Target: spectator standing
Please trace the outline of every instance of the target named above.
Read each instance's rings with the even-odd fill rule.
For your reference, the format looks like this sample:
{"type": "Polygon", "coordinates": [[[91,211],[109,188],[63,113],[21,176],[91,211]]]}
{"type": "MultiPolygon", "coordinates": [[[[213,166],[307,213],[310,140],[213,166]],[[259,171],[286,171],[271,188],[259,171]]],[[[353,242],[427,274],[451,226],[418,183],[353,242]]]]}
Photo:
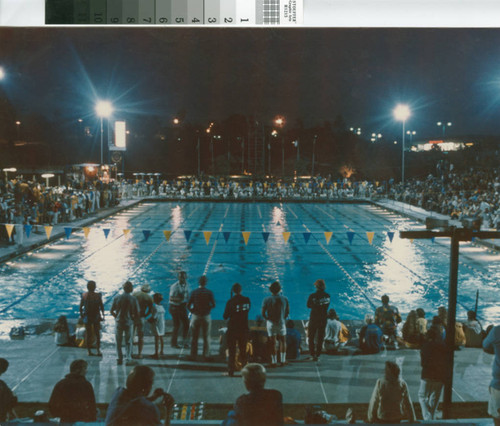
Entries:
{"type": "Polygon", "coordinates": [[[155,293],[153,296],[153,300],[155,304],[153,314],[155,341],[155,352],[152,358],[157,358],[164,355],[164,342],[163,337],[165,334],[165,309],[161,303],[163,299],[162,293],[155,293]]]}
{"type": "Polygon", "coordinates": [[[420,386],[418,394],[424,420],[434,420],[436,409],[438,405],[442,389],[444,385],[446,369],[446,346],[441,338],[439,329],[436,327],[431,327],[426,335],[426,339],[420,351],[422,369],[420,386]]]}
{"type": "Polygon", "coordinates": [[[388,304],[390,300],[388,295],[383,295],[381,298],[382,306],[378,307],[375,312],[375,324],[381,328],[384,335],[387,336],[389,345],[395,348],[396,342],[397,325],[402,320],[397,307],[388,304]]]}
{"type": "Polygon", "coordinates": [[[257,362],[264,363],[269,362],[269,355],[268,351],[269,343],[269,339],[263,317],[259,314],[256,318],[255,323],[250,329],[249,336],[252,347],[253,354],[252,361],[257,362]]]}
{"type": "Polygon", "coordinates": [[[122,346],[123,336],[125,336],[126,361],[127,365],[132,363],[133,335],[133,326],[139,315],[139,306],[136,298],[132,296],[133,286],[131,282],[127,281],[123,286],[123,293],[114,298],[111,309],[111,315],[115,318],[116,330],[116,343],[118,359],[117,357],[117,364],[120,365],[123,363],[123,357],[122,346]]]}
{"type": "Polygon", "coordinates": [[[294,321],[290,319],[286,321],[286,351],[288,360],[294,359],[298,359],[300,356],[300,349],[302,337],[299,331],[295,327],[294,321]]]}
{"type": "Polygon", "coordinates": [[[361,329],[359,335],[359,343],[361,352],[365,354],[374,354],[378,353],[382,350],[383,344],[383,340],[382,342],[383,335],[382,331],[378,325],[374,324],[374,320],[372,315],[366,313],[365,318],[365,325],[361,329]]]}
{"type": "Polygon", "coordinates": [[[171,411],[174,403],[174,399],[170,394],[166,393],[160,388],[155,389],[153,393],[148,397],[153,387],[155,372],[148,366],[140,365],[135,367],[128,376],[126,382],[126,388],[120,387],[114,392],[108,408],[105,422],[107,426],[150,425],[170,425],[171,411]],[[162,397],[161,402],[165,409],[164,423],[161,422],[160,409],[152,402],[162,397]]]}
{"type": "Polygon", "coordinates": [[[406,418],[410,423],[415,422],[416,419],[408,388],[406,382],[400,378],[400,369],[397,364],[391,361],[386,361],[385,366],[385,374],[383,378],[378,379],[374,389],[369,403],[368,412],[368,422],[373,423],[400,423],[401,420],[406,418]]]}
{"type": "Polygon", "coordinates": [[[173,323],[173,328],[171,340],[171,346],[174,348],[181,348],[178,344],[178,335],[180,326],[182,325],[183,330],[183,346],[185,347],[187,343],[187,337],[189,329],[189,322],[187,308],[186,309],[189,293],[189,289],[187,281],[187,275],[185,271],[180,271],[178,275],[178,282],[171,286],[169,294],[169,311],[172,317],[173,323]]]}
{"type": "MultiPolygon", "coordinates": [[[[4,422],[7,420],[7,416],[13,416],[13,410],[17,402],[17,398],[11,390],[3,380],[0,380],[0,422],[4,422]]],[[[0,376],[6,372],[10,363],[4,358],[0,358],[0,376]]]]}
{"type": "Polygon", "coordinates": [[[466,341],[466,347],[482,347],[482,341],[484,337],[484,332],[482,327],[479,321],[477,320],[475,311],[468,311],[467,313],[468,319],[463,325],[466,341]]]}
{"type": "Polygon", "coordinates": [[[87,289],[88,291],[82,294],[80,304],[80,317],[82,318],[85,325],[86,333],[86,344],[89,357],[93,354],[91,350],[91,345],[93,341],[92,335],[95,339],[97,352],[97,356],[102,356],[100,349],[100,322],[104,320],[104,308],[101,294],[96,292],[96,282],[91,280],[87,284],[87,289]]]}
{"type": "Polygon", "coordinates": [[[327,322],[325,330],[325,338],[324,343],[325,349],[328,354],[333,354],[337,352],[339,348],[340,344],[339,336],[342,329],[342,325],[336,313],[335,309],[330,309],[327,314],[327,322]]]}
{"type": "Polygon", "coordinates": [[[307,307],[311,310],[308,325],[308,339],[310,355],[314,361],[318,361],[322,351],[324,338],[325,338],[325,330],[327,323],[327,313],[330,302],[330,295],[325,292],[326,285],[323,279],[317,279],[314,284],[316,291],[309,296],[307,303],[307,307]]]}
{"type": "Polygon", "coordinates": [[[134,335],[137,334],[138,338],[138,358],[141,359],[142,357],[142,352],[144,344],[144,333],[148,318],[152,317],[153,313],[153,306],[154,304],[152,296],[150,294],[151,288],[149,284],[145,284],[141,286],[141,290],[133,293],[133,296],[137,299],[139,307],[139,315],[134,324],[134,335]]]}
{"type": "Polygon", "coordinates": [[[212,291],[206,288],[207,281],[208,281],[207,277],[204,275],[199,278],[199,287],[191,292],[187,305],[188,310],[192,313],[191,325],[192,331],[191,356],[193,358],[197,356],[198,348],[198,341],[200,330],[201,330],[203,341],[203,356],[205,359],[209,359],[210,349],[210,344],[211,320],[210,312],[215,306],[215,299],[212,291]]]}
{"type": "Polygon", "coordinates": [[[494,326],[489,332],[482,344],[484,350],[489,353],[494,354],[494,357],[492,371],[492,379],[489,388],[490,397],[488,407],[488,413],[493,417],[495,426],[500,426],[500,326],[494,326]]]}
{"type": "Polygon", "coordinates": [[[231,378],[234,375],[236,350],[236,345],[238,345],[239,351],[239,358],[243,366],[246,364],[246,348],[248,340],[249,329],[248,324],[248,314],[251,306],[251,302],[249,298],[241,294],[243,288],[239,283],[235,283],[232,287],[231,292],[231,297],[226,304],[223,316],[224,320],[228,320],[226,337],[229,356],[228,357],[228,374],[231,378]]]}
{"type": "Polygon", "coordinates": [[[67,423],[80,422],[95,422],[97,417],[97,413],[95,397],[93,388],[90,382],[86,380],[86,376],[88,364],[84,359],[77,359],[72,362],[70,366],[70,372],[61,380],[55,386],[49,399],[49,407],[50,413],[54,416],[59,417],[61,422],[67,423]]]}
{"type": "Polygon", "coordinates": [[[269,343],[271,350],[271,367],[276,367],[277,363],[276,340],[279,343],[280,365],[286,365],[286,325],[285,321],[289,314],[289,303],[287,298],[279,294],[281,290],[280,282],[276,281],[270,285],[271,296],[266,297],[263,301],[262,306],[262,316],[267,322],[267,330],[269,338],[269,343]]]}

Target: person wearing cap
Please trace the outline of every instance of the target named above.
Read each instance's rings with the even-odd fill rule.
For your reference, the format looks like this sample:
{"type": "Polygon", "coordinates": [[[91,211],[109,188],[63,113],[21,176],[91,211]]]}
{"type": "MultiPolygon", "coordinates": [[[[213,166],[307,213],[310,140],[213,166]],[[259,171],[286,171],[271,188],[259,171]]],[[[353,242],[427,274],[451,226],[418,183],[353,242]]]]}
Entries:
{"type": "Polygon", "coordinates": [[[178,335],[180,326],[182,325],[183,346],[186,346],[187,342],[187,337],[189,329],[189,321],[187,307],[187,302],[189,295],[189,289],[187,281],[187,275],[185,271],[180,271],[178,275],[178,281],[170,287],[169,296],[169,313],[171,314],[173,322],[173,329],[171,339],[171,346],[174,348],[181,348],[178,344],[178,335]]]}
{"type": "Polygon", "coordinates": [[[271,350],[271,362],[270,367],[276,367],[277,363],[276,340],[279,344],[280,360],[280,365],[286,365],[286,319],[289,314],[289,303],[287,298],[279,294],[281,291],[281,286],[279,282],[275,281],[270,286],[270,290],[272,295],[267,297],[263,300],[261,312],[263,318],[266,319],[267,330],[269,338],[269,343],[271,350]]]}
{"type": "Polygon", "coordinates": [[[311,311],[308,326],[308,338],[310,355],[314,361],[318,361],[321,353],[325,336],[325,330],[327,322],[327,313],[330,302],[330,295],[325,292],[326,285],[323,279],[317,279],[314,284],[316,291],[310,295],[307,302],[307,306],[311,311]]]}
{"type": "Polygon", "coordinates": [[[138,319],[134,322],[134,335],[138,335],[138,359],[142,358],[142,352],[144,344],[144,335],[145,327],[147,323],[147,319],[153,315],[154,308],[154,304],[152,296],[150,294],[151,288],[149,284],[143,284],[140,291],[133,292],[133,296],[137,299],[139,307],[139,315],[138,319]]]}
{"type": "Polygon", "coordinates": [[[123,292],[114,298],[110,312],[115,319],[116,329],[115,333],[117,352],[117,364],[120,365],[123,363],[123,354],[122,350],[123,334],[125,337],[126,361],[127,365],[132,363],[133,333],[133,327],[135,322],[139,317],[139,306],[136,298],[132,296],[133,286],[131,282],[127,281],[123,286],[123,292]]]}
{"type": "Polygon", "coordinates": [[[82,293],[80,304],[80,315],[85,325],[86,333],[86,341],[88,353],[89,356],[93,355],[91,349],[92,339],[91,335],[95,336],[97,356],[102,356],[100,349],[100,322],[104,320],[104,307],[101,293],[95,292],[96,288],[96,282],[91,280],[87,284],[88,292],[82,293]]]}

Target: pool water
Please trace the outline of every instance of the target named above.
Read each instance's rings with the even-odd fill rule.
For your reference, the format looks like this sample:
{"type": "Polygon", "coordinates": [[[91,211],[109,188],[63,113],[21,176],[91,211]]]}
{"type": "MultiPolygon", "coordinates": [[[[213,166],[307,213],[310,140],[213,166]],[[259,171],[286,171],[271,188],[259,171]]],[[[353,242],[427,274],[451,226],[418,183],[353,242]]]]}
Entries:
{"type": "MultiPolygon", "coordinates": [[[[427,312],[427,319],[436,314],[438,306],[446,306],[449,274],[449,241],[445,239],[412,241],[400,239],[398,231],[422,226],[409,219],[371,204],[176,202],[144,202],[93,225],[87,239],[82,229],[74,229],[69,239],[63,238],[0,266],[0,320],[27,319],[53,319],[63,314],[71,318],[77,318],[80,294],[85,291],[87,280],[95,280],[108,312],[112,300],[126,280],[130,279],[136,288],[148,282],[153,291],[163,293],[167,302],[169,288],[175,281],[179,270],[187,270],[190,289],[196,288],[199,275],[207,274],[209,288],[215,293],[216,306],[211,317],[220,320],[233,283],[239,282],[252,303],[250,318],[259,315],[262,301],[269,293],[268,287],[275,280],[279,280],[290,303],[290,316],[294,319],[307,319],[309,312],[306,306],[307,296],[314,291],[313,282],[320,277],[324,279],[334,307],[342,319],[361,319],[379,305],[381,295],[387,294],[402,313],[421,307],[427,312]],[[328,244],[324,232],[334,232],[328,244]],[[247,242],[241,232],[250,232],[247,242]],[[367,233],[374,232],[371,244],[367,233]],[[163,231],[171,231],[169,241],[163,231]],[[185,231],[192,231],[188,241],[185,231]],[[123,229],[131,229],[127,236],[123,229]],[[104,230],[110,230],[107,239],[104,230]]],[[[465,319],[466,310],[474,308],[476,293],[479,289],[478,317],[489,323],[500,323],[499,299],[500,255],[470,243],[460,243],[458,317],[465,319]]]]}

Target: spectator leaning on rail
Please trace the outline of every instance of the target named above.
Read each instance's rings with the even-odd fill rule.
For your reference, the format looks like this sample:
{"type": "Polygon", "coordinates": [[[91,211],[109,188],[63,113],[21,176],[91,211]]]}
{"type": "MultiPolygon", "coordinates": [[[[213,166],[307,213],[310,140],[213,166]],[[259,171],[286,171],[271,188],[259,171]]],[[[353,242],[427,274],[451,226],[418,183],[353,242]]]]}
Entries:
{"type": "Polygon", "coordinates": [[[325,338],[325,329],[327,322],[327,313],[330,302],[330,295],[325,292],[326,285],[323,279],[317,279],[314,284],[316,291],[310,295],[307,301],[307,307],[311,309],[309,322],[308,323],[308,336],[310,356],[312,357],[313,361],[318,361],[322,351],[324,338],[325,338]]]}
{"type": "Polygon", "coordinates": [[[494,354],[494,357],[492,371],[492,379],[489,388],[490,397],[488,407],[488,413],[493,417],[495,426],[500,426],[500,326],[494,326],[489,332],[482,344],[486,353],[494,354]]]}
{"type": "Polygon", "coordinates": [[[92,422],[96,421],[97,413],[95,397],[93,388],[90,382],[85,379],[88,365],[86,361],[82,359],[77,359],[72,362],[70,366],[70,372],[54,386],[49,402],[49,407],[50,413],[54,416],[59,417],[61,422],[65,423],[82,422],[92,422]]]}

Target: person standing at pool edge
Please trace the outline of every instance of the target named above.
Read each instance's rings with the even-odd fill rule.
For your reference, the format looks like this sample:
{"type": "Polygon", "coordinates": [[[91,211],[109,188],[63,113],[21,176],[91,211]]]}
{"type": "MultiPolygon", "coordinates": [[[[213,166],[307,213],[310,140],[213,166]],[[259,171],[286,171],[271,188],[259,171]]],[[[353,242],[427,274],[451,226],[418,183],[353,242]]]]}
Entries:
{"type": "Polygon", "coordinates": [[[171,346],[175,348],[180,348],[177,342],[180,325],[183,327],[183,346],[186,346],[187,342],[187,337],[189,329],[189,320],[186,306],[189,294],[189,290],[187,282],[187,275],[185,271],[180,271],[178,274],[178,282],[177,282],[171,286],[169,294],[169,313],[171,314],[173,322],[173,328],[171,340],[171,346]]]}
{"type": "Polygon", "coordinates": [[[134,325],[134,335],[137,334],[138,340],[138,354],[137,356],[140,360],[142,357],[142,352],[144,344],[144,335],[145,329],[147,322],[147,318],[152,316],[154,308],[153,305],[153,297],[148,293],[152,290],[149,284],[145,284],[141,286],[141,290],[133,293],[133,296],[137,299],[139,307],[139,315],[134,325]]]}
{"type": "Polygon", "coordinates": [[[313,361],[318,361],[322,350],[327,320],[327,313],[330,302],[330,295],[325,292],[326,285],[323,279],[318,279],[314,284],[316,291],[309,296],[307,303],[307,307],[311,309],[309,322],[308,325],[308,335],[310,356],[312,357],[313,361]]]}
{"type": "Polygon", "coordinates": [[[96,282],[91,280],[87,284],[88,292],[83,293],[81,297],[80,308],[80,315],[85,325],[86,333],[86,340],[88,355],[93,355],[91,350],[92,336],[93,334],[96,342],[97,356],[102,356],[100,349],[100,322],[104,320],[104,308],[101,294],[96,292],[96,282]]]}

